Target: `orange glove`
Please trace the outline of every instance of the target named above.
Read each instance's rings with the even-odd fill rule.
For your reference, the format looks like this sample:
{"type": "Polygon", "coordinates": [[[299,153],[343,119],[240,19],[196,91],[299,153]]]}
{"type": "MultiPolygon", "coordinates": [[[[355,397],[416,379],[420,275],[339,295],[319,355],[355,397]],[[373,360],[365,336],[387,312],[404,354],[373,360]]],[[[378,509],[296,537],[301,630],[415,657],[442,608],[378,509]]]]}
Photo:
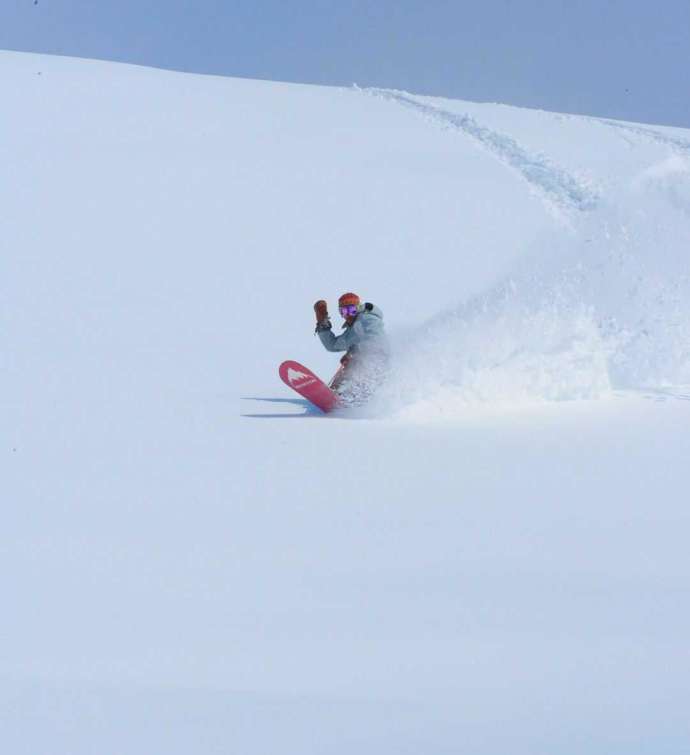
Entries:
{"type": "Polygon", "coordinates": [[[328,313],[326,300],[318,300],[314,305],[314,309],[316,317],[317,330],[331,329],[331,324],[328,313]]]}
{"type": "Polygon", "coordinates": [[[314,305],[314,309],[317,323],[323,322],[325,320],[329,319],[327,304],[326,300],[318,300],[314,305]]]}

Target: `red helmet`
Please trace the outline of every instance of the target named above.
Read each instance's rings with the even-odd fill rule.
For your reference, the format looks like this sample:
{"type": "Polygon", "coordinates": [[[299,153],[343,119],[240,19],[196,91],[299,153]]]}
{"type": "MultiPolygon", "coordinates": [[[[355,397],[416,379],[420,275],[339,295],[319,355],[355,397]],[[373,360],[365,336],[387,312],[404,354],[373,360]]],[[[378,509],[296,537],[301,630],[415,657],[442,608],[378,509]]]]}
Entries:
{"type": "Polygon", "coordinates": [[[338,305],[340,307],[351,305],[359,306],[360,302],[360,297],[354,293],[349,292],[344,294],[339,298],[338,305]]]}

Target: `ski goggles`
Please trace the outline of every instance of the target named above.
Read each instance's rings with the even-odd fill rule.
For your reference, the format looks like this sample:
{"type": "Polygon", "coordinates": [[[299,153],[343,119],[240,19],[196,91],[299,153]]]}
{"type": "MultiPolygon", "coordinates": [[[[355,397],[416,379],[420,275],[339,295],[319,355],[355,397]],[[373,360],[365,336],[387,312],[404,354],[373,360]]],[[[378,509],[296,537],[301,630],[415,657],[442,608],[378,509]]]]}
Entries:
{"type": "Polygon", "coordinates": [[[349,304],[351,305],[340,306],[339,311],[342,317],[346,319],[357,315],[359,310],[358,309],[358,305],[354,304],[349,304]]]}

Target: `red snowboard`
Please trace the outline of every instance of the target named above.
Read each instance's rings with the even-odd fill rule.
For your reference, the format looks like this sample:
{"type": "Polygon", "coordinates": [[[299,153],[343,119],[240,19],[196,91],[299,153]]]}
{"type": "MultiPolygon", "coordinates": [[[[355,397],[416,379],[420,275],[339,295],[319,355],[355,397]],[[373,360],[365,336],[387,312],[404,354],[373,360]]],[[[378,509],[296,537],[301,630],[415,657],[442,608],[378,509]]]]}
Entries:
{"type": "Polygon", "coordinates": [[[289,360],[282,363],[279,368],[279,374],[284,383],[308,400],[324,412],[330,412],[338,406],[338,396],[321,380],[311,371],[299,363],[289,360]]]}

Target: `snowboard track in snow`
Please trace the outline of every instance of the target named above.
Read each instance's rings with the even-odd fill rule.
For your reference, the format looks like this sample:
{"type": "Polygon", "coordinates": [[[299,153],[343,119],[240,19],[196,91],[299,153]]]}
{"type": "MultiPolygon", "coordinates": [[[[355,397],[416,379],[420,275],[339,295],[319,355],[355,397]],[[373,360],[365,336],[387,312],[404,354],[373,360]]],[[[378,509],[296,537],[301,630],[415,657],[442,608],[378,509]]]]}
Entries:
{"type": "Polygon", "coordinates": [[[641,125],[636,125],[610,119],[600,118],[591,118],[592,121],[621,132],[626,132],[653,142],[670,148],[675,152],[686,156],[690,156],[690,140],[681,137],[663,133],[654,128],[641,125]]]}
{"type": "Polygon", "coordinates": [[[511,136],[489,129],[467,114],[458,114],[422,102],[405,92],[387,89],[367,88],[364,92],[399,104],[415,111],[444,127],[454,129],[469,137],[501,162],[515,171],[553,208],[559,212],[573,210],[582,212],[594,209],[599,203],[599,194],[553,162],[544,154],[531,152],[521,145],[511,136]]]}

